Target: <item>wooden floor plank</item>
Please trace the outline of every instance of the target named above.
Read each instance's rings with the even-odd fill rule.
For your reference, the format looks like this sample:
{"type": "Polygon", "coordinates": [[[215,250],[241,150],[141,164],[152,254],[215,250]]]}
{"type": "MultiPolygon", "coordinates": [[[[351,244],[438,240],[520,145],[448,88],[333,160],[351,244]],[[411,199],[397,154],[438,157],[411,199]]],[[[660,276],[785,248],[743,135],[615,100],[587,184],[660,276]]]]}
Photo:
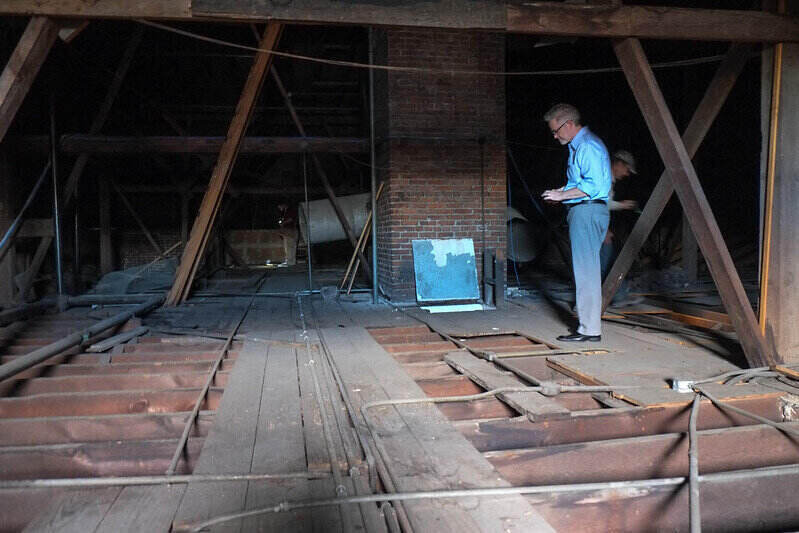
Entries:
{"type": "MultiPolygon", "coordinates": [[[[391,468],[398,490],[430,490],[470,486],[504,486],[508,485],[477,451],[452,426],[434,406],[427,405],[376,408],[369,412],[381,424],[377,430],[381,444],[391,456],[391,468]]],[[[424,398],[423,392],[402,370],[399,364],[362,328],[330,328],[322,331],[355,405],[391,398],[424,398]]],[[[419,501],[405,504],[412,526],[419,531],[536,531],[552,531],[551,527],[519,495],[500,498],[419,501]]]]}
{"type": "Polygon", "coordinates": [[[252,460],[252,471],[256,473],[271,473],[304,471],[307,467],[302,422],[296,350],[290,346],[271,346],[260,401],[260,414],[257,424],[257,430],[252,460]]]}
{"type": "Polygon", "coordinates": [[[70,533],[82,533],[95,530],[108,510],[113,504],[122,490],[119,486],[104,489],[87,491],[73,490],[60,495],[50,502],[45,501],[36,518],[29,523],[24,529],[24,533],[43,533],[47,532],[70,533]]]}
{"type": "MultiPolygon", "coordinates": [[[[504,387],[523,387],[528,385],[515,377],[502,372],[494,365],[488,361],[482,360],[467,352],[452,352],[445,357],[446,362],[487,390],[504,387]]],[[[505,393],[498,395],[499,398],[520,413],[527,416],[534,421],[545,418],[570,416],[570,411],[555,401],[535,392],[528,393],[505,393]]]]}
{"type": "MultiPolygon", "coordinates": [[[[251,467],[255,436],[260,407],[261,394],[268,358],[267,349],[264,344],[246,342],[232,371],[228,388],[223,396],[215,418],[216,422],[211,428],[194,472],[198,474],[248,473],[251,467]]],[[[212,483],[190,483],[175,516],[175,524],[181,524],[206,519],[221,513],[240,511],[246,500],[247,482],[216,482],[212,483]]]]}
{"type": "Polygon", "coordinates": [[[153,532],[168,531],[178,505],[186,489],[186,485],[134,486],[124,487],[119,496],[96,529],[96,533],[115,533],[147,531],[153,532]]]}

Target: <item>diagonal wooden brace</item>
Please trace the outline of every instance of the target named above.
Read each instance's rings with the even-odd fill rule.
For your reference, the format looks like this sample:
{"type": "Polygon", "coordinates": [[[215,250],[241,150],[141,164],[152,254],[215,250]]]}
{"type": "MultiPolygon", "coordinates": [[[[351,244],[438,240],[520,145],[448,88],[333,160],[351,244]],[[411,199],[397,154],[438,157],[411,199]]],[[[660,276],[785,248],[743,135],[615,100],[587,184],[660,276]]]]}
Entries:
{"type": "MultiPolygon", "coordinates": [[[[736,44],[731,46],[705,93],[683,135],[682,139],[689,156],[694,156],[723,105],[729,93],[750,56],[751,49],[749,45],[736,44]]],[[[612,267],[603,284],[603,310],[609,305],[627,273],[675,190],[668,172],[664,171],[612,267]]]]}
{"type": "MultiPolygon", "coordinates": [[[[178,268],[174,282],[165,305],[176,305],[185,301],[190,291],[192,283],[203,257],[215,221],[219,212],[224,194],[245,133],[265,78],[272,62],[273,55],[267,52],[258,52],[246,81],[233,118],[213,172],[178,268]]],[[[269,22],[259,45],[260,50],[272,50],[278,41],[282,31],[281,23],[269,22]]]]}
{"type": "Polygon", "coordinates": [[[613,42],[614,50],[640,108],[683,207],[684,211],[711,272],[724,305],[735,329],[747,360],[752,367],[775,364],[775,357],[760,331],[751,306],[722,236],[697,177],[690,157],[680,137],[665,101],[638,39],[629,38],[613,42]]]}

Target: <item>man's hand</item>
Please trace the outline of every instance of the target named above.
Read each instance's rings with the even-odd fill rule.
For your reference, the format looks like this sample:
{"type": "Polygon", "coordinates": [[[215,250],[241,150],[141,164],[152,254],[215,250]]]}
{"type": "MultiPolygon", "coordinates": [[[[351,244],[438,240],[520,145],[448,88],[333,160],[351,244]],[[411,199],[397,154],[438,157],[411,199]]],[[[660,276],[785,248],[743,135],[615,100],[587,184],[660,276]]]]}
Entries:
{"type": "Polygon", "coordinates": [[[564,192],[560,189],[553,189],[551,190],[547,190],[543,192],[541,196],[545,201],[552,202],[561,202],[564,198],[564,192]]]}
{"type": "Polygon", "coordinates": [[[634,200],[623,200],[625,201],[620,201],[618,202],[619,206],[620,209],[625,210],[634,210],[638,208],[638,203],[634,200]]]}

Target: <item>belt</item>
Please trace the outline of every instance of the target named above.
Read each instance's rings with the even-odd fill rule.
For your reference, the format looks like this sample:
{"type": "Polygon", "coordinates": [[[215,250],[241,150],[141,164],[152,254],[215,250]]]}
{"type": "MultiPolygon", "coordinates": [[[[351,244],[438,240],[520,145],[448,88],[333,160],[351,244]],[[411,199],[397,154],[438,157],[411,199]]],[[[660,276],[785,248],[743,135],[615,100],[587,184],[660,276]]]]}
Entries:
{"type": "Polygon", "coordinates": [[[585,200],[580,202],[568,204],[564,204],[568,210],[574,207],[579,205],[590,204],[600,204],[607,205],[607,201],[606,200],[598,199],[592,199],[588,200],[585,200]]]}

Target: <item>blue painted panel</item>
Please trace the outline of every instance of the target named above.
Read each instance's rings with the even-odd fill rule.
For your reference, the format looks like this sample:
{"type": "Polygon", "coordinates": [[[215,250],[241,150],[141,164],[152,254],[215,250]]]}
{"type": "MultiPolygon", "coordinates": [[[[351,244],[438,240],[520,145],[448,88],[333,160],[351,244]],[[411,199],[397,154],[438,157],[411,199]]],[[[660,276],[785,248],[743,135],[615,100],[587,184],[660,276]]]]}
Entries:
{"type": "Polygon", "coordinates": [[[474,248],[472,239],[447,239],[443,240],[412,240],[417,300],[421,302],[437,302],[455,300],[478,300],[480,296],[478,283],[474,248]]]}

